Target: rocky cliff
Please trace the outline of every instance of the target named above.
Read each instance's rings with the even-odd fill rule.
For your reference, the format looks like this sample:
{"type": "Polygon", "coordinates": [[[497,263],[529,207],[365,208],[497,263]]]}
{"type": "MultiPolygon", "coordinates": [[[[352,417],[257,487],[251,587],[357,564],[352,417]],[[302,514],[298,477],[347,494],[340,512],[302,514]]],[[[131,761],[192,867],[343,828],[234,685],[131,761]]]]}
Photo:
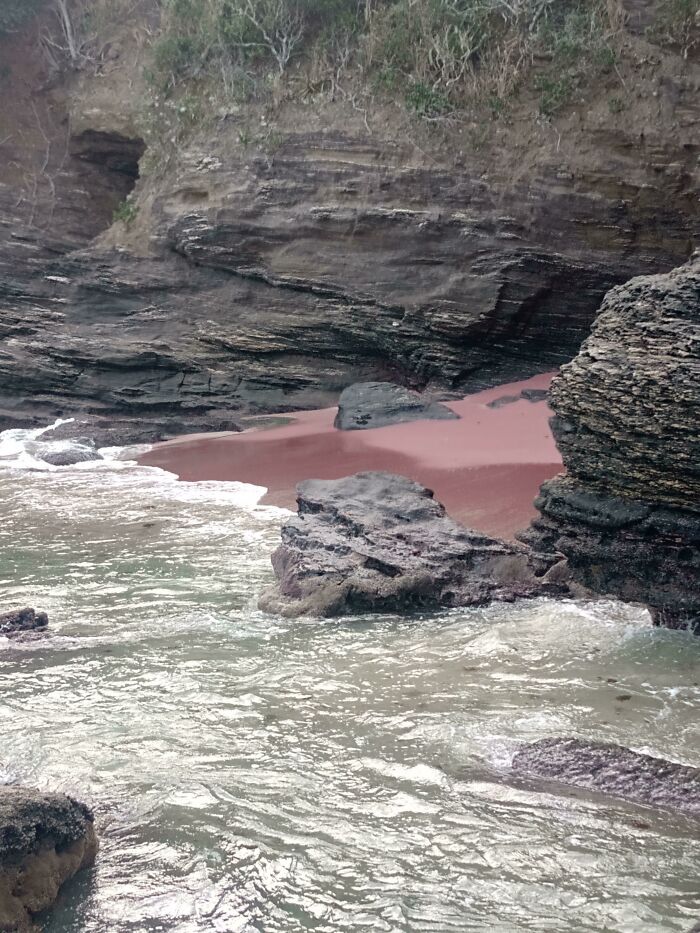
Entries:
{"type": "Polygon", "coordinates": [[[149,149],[126,216],[110,228],[113,209],[134,185],[144,147],[138,116],[143,94],[139,43],[127,38],[102,50],[98,68],[68,77],[47,73],[31,32],[1,40],[11,63],[3,80],[11,106],[0,132],[5,160],[0,189],[3,223],[0,238],[0,419],[3,426],[79,412],[125,420],[125,433],[133,437],[230,425],[237,412],[311,407],[332,403],[345,385],[370,378],[458,392],[555,367],[575,354],[607,289],[633,275],[667,270],[687,259],[697,226],[700,70],[696,59],[653,44],[637,21],[642,12],[632,0],[620,63],[551,120],[515,106],[507,119],[459,127],[411,120],[386,101],[363,113],[341,96],[296,93],[264,105],[234,105],[211,114],[165,155],[149,149]]]}
{"type": "Polygon", "coordinates": [[[563,552],[576,579],[594,591],[649,605],[657,622],[674,627],[688,626],[700,631],[700,256],[696,255],[688,264],[664,275],[638,277],[608,294],[590,335],[573,361],[564,367],[552,385],[550,401],[555,413],[552,425],[567,473],[544,484],[536,504],[543,515],[524,538],[541,549],[563,552]]]}

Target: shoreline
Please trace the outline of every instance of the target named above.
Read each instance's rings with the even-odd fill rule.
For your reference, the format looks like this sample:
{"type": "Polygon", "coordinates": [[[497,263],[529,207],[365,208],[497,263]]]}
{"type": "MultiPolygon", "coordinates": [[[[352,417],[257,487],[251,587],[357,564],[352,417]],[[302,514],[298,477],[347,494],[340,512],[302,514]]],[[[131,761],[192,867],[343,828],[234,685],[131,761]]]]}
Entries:
{"type": "Polygon", "coordinates": [[[545,400],[532,401],[519,397],[522,390],[547,390],[554,373],[547,373],[514,383],[509,383],[443,403],[460,415],[459,420],[417,421],[367,430],[341,431],[333,427],[336,407],[267,417],[278,421],[267,429],[261,417],[253,429],[239,433],[185,435],[156,445],[137,459],[140,464],[159,467],[177,474],[181,481],[236,481],[267,487],[260,503],[296,509],[296,484],[305,478],[334,479],[360,471],[379,470],[405,475],[431,488],[453,518],[474,529],[498,537],[511,538],[537,514],[532,504],[540,485],[563,469],[548,423],[551,412],[545,400]],[[494,408],[488,405],[502,399],[511,399],[494,408]]]}

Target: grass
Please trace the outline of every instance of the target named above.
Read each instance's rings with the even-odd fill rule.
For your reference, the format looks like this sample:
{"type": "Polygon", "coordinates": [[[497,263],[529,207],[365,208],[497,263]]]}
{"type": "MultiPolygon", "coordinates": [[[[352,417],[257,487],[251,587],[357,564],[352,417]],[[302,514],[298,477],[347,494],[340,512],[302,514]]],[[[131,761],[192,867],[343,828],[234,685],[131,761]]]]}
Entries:
{"type": "Polygon", "coordinates": [[[138,207],[135,202],[128,199],[126,199],[117,206],[113,212],[113,222],[121,221],[128,226],[135,220],[138,214],[138,207]]]}

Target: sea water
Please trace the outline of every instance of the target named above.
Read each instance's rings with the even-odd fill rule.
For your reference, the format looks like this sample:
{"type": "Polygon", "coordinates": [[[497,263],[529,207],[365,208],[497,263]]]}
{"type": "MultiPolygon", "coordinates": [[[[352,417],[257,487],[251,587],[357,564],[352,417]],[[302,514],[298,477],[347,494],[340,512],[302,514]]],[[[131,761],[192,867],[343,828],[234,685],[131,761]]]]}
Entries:
{"type": "Polygon", "coordinates": [[[0,641],[0,780],[68,792],[93,805],[102,846],[96,867],[68,885],[42,927],[48,933],[259,931],[266,933],[396,931],[507,933],[661,933],[687,930],[700,915],[697,869],[700,853],[697,823],[684,816],[516,777],[508,766],[519,743],[557,734],[612,741],[684,763],[699,764],[700,638],[653,628],[646,611],[612,602],[537,601],[403,617],[387,615],[321,621],[277,619],[257,609],[258,594],[272,582],[270,559],[286,512],[258,504],[263,488],[233,483],[180,483],[174,475],[135,464],[132,451],[107,450],[105,461],[51,468],[26,452],[39,431],[0,434],[0,610],[27,604],[48,611],[52,623],[46,636],[0,641]]]}

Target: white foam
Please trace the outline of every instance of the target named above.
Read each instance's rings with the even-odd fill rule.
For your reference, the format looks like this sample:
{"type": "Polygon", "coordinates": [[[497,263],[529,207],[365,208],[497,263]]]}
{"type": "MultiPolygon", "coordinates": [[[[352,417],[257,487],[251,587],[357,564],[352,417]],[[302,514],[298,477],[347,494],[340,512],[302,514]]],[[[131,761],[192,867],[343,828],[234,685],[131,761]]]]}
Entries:
{"type": "MultiPolygon", "coordinates": [[[[51,425],[34,429],[12,429],[0,433],[0,469],[68,475],[77,473],[111,475],[114,480],[121,473],[133,480],[139,478],[149,484],[154,483],[154,490],[183,502],[217,504],[232,506],[248,511],[264,512],[273,519],[290,513],[286,510],[270,506],[259,506],[260,501],[267,491],[267,487],[235,481],[180,482],[177,474],[156,467],[138,465],[137,458],[149,449],[151,445],[112,446],[97,449],[101,459],[84,461],[59,467],[48,463],[31,454],[32,443],[45,434],[75,419],[59,419],[51,425]]],[[[53,450],[68,450],[76,446],[75,440],[68,439],[52,442],[53,450]]]]}

